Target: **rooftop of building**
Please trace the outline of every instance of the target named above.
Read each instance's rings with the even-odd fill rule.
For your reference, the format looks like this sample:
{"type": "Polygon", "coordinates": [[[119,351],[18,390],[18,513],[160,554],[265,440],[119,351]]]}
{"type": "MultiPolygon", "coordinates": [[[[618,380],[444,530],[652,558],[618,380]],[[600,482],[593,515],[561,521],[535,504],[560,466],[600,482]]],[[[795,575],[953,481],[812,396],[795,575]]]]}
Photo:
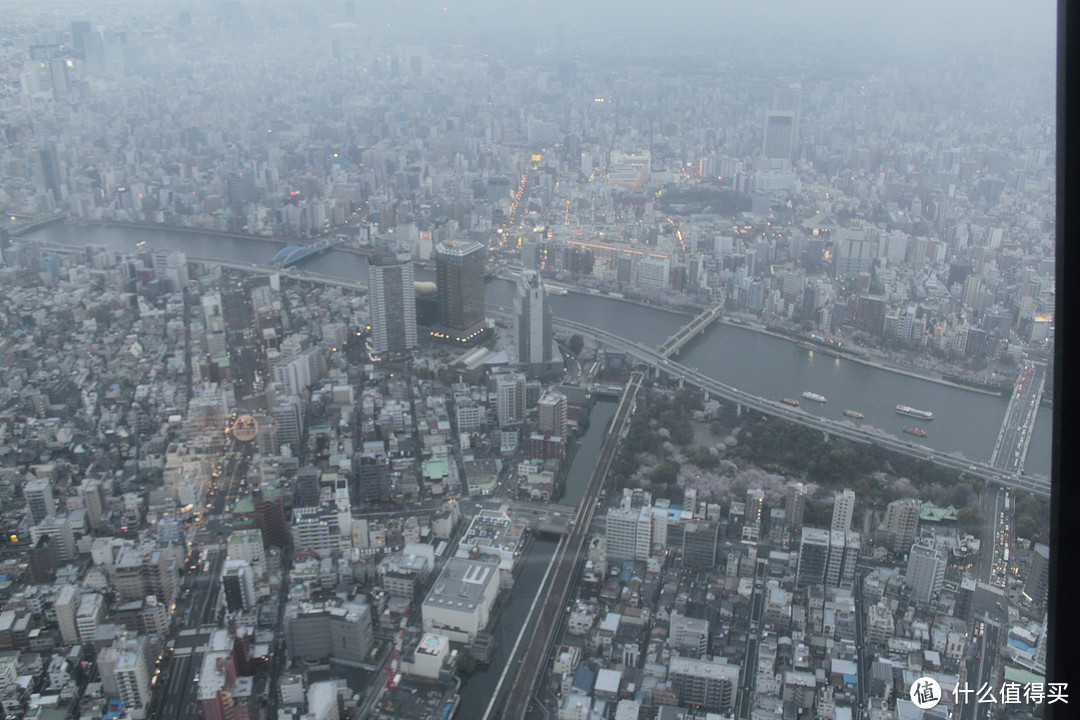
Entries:
{"type": "Polygon", "coordinates": [[[451,558],[439,576],[424,602],[425,606],[463,612],[471,612],[479,606],[487,591],[488,586],[494,582],[498,582],[498,564],[459,558],[451,558]]]}
{"type": "Polygon", "coordinates": [[[516,552],[520,547],[523,537],[524,529],[522,525],[514,523],[508,514],[493,510],[483,510],[474,517],[461,541],[463,545],[480,548],[490,548],[505,552],[516,552]]]}
{"type": "Polygon", "coordinates": [[[738,666],[727,663],[726,658],[708,658],[696,659],[677,656],[672,656],[669,665],[669,673],[674,674],[692,675],[717,680],[726,680],[737,682],[740,670],[738,666]]]}
{"type": "Polygon", "coordinates": [[[451,240],[440,242],[436,247],[436,254],[440,256],[446,256],[462,258],[485,249],[481,243],[470,240],[451,240]]]}

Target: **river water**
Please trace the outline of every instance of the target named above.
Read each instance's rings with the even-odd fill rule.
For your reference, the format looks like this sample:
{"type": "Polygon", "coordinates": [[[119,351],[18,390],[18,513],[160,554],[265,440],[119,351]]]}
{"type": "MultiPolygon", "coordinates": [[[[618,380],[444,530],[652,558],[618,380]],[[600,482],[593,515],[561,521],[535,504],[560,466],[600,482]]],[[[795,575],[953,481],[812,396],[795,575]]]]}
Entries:
{"type": "MultiPolygon", "coordinates": [[[[893,411],[898,402],[935,413],[935,421],[921,424],[929,433],[918,442],[943,452],[958,452],[973,460],[986,461],[990,457],[1007,405],[1007,399],[945,385],[809,350],[792,342],[739,327],[717,323],[684,347],[677,360],[727,384],[766,398],[794,397],[801,400],[803,410],[834,419],[844,419],[843,409],[859,410],[866,417],[860,422],[903,437],[902,428],[915,423],[893,411]],[[823,405],[799,397],[806,390],[826,396],[829,402],[823,405]]],[[[129,252],[143,241],[156,248],[181,250],[191,257],[242,263],[267,263],[282,246],[279,242],[249,238],[226,238],[165,229],[136,229],[123,227],[54,225],[30,234],[31,239],[78,246],[96,245],[129,252]]],[[[550,297],[554,314],[605,329],[637,342],[659,345],[687,321],[687,316],[605,297],[575,294],[550,297]]],[[[306,263],[307,272],[338,278],[366,281],[367,265],[363,256],[341,251],[331,251],[306,263]]],[[[1052,412],[1042,407],[1036,421],[1025,467],[1029,474],[1050,475],[1052,412]]],[[[494,279],[487,284],[488,303],[512,307],[514,288],[510,281],[494,279]]],[[[431,279],[421,270],[417,279],[431,279]]]]}

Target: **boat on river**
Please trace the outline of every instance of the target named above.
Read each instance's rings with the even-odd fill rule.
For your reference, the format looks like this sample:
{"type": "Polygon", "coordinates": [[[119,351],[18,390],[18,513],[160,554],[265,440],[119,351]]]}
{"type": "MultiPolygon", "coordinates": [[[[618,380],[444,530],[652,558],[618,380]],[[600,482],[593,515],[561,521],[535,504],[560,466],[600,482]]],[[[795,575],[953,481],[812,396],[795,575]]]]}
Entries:
{"type": "Polygon", "coordinates": [[[934,418],[934,414],[930,411],[917,409],[903,404],[898,404],[896,407],[896,413],[923,420],[931,420],[934,418]]]}

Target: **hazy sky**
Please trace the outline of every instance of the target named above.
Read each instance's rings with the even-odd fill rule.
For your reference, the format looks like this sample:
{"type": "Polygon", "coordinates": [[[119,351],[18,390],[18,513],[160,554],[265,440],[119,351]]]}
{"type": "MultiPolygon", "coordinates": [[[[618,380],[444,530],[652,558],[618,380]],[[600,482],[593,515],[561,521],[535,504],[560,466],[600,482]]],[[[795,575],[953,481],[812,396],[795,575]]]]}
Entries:
{"type": "MultiPolygon", "coordinates": [[[[664,43],[676,55],[683,49],[725,51],[750,43],[763,50],[776,42],[802,49],[818,47],[832,51],[848,48],[891,56],[925,57],[933,62],[970,53],[1008,55],[1011,51],[1052,53],[1056,40],[1056,0],[830,0],[821,4],[808,0],[666,0],[651,2],[632,0],[351,0],[354,21],[375,35],[400,42],[477,42],[513,48],[554,48],[560,38],[567,44],[561,48],[619,48],[634,53],[636,40],[645,36],[664,43]]],[[[91,19],[107,25],[127,16],[169,24],[184,10],[196,18],[223,14],[226,4],[241,8],[248,18],[272,19],[270,26],[329,25],[344,19],[345,0],[35,0],[0,0],[0,16],[24,19],[91,19]]]]}
{"type": "MultiPolygon", "coordinates": [[[[1026,50],[1054,45],[1056,4],[1053,0],[1018,2],[1014,0],[908,0],[903,3],[861,0],[831,0],[822,4],[803,0],[715,0],[711,2],[620,2],[616,0],[523,0],[512,2],[502,0],[399,0],[393,3],[395,19],[423,19],[422,24],[441,21],[444,28],[469,29],[478,33],[492,29],[526,40],[531,35],[541,42],[560,24],[567,38],[594,37],[599,43],[612,33],[629,37],[651,34],[699,39],[711,37],[720,45],[734,32],[743,40],[758,38],[765,44],[780,34],[825,43],[841,40],[892,51],[906,49],[915,50],[967,51],[971,49],[994,50],[1011,45],[1026,50]]],[[[356,1],[357,10],[383,10],[383,3],[356,1]]]]}

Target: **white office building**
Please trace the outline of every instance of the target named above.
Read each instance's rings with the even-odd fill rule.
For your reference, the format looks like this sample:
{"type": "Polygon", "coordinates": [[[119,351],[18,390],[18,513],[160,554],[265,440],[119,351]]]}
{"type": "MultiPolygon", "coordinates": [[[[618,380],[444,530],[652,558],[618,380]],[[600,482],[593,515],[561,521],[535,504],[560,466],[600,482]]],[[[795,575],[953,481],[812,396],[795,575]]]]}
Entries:
{"type": "Polygon", "coordinates": [[[608,510],[606,522],[606,555],[609,560],[648,560],[652,546],[652,508],[645,506],[635,508],[613,508],[608,510]]]}
{"type": "Polygon", "coordinates": [[[946,551],[940,548],[936,548],[932,543],[922,543],[918,542],[913,545],[909,554],[905,582],[911,588],[911,599],[917,602],[927,603],[934,602],[943,587],[948,558],[946,551]]]}
{"type": "Polygon", "coordinates": [[[497,563],[451,558],[447,563],[422,605],[423,628],[425,632],[434,633],[446,636],[452,641],[466,643],[471,642],[486,626],[499,589],[499,571],[497,563]]]}

